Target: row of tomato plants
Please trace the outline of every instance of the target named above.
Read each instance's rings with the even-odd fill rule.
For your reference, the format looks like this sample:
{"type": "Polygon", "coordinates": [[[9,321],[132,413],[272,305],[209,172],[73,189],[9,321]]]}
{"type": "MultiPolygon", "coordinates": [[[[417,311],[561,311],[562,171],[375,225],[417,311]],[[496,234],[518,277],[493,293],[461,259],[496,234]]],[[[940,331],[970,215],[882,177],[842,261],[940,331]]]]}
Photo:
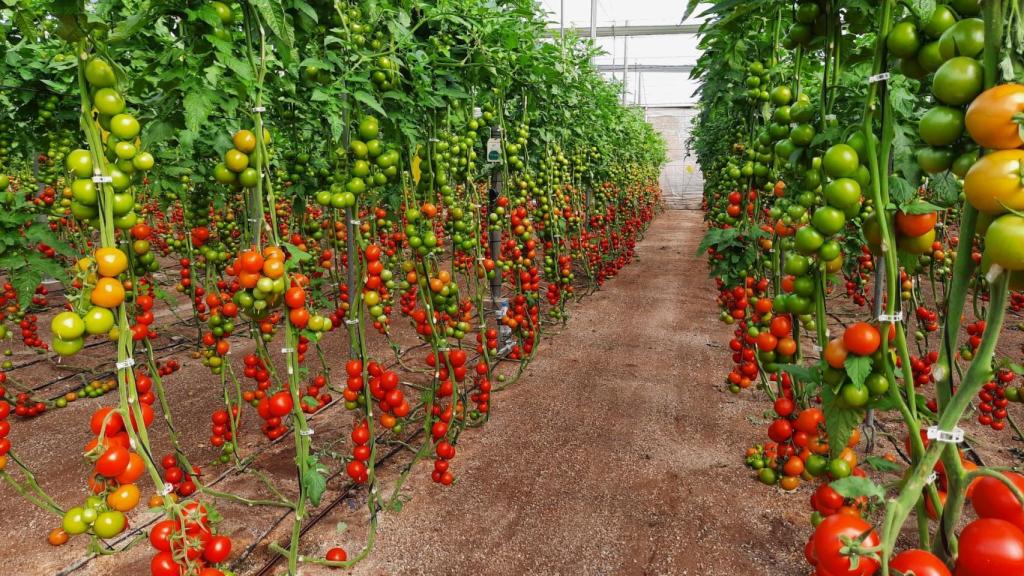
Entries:
{"type": "Polygon", "coordinates": [[[127,515],[142,499],[144,477],[154,486],[147,504],[161,515],[148,531],[153,575],[230,574],[231,539],[218,526],[217,500],[281,508],[293,518],[289,542],[269,546],[297,574],[300,562],[347,568],[371,552],[379,513],[401,508],[401,487],[419,460],[433,460],[431,480],[444,486],[454,482],[456,447],[463,429],[487,422],[494,392],[511,383],[497,365],[512,361],[515,380],[535,354],[544,324],[567,321],[567,304],[600,286],[632,260],[635,244],[659,208],[658,175],[665,145],[638,113],[619,106],[616,92],[590,64],[590,48],[574,40],[543,42],[543,19],[531,3],[282,1],[169,5],[53,0],[0,10],[7,58],[0,156],[5,210],[0,266],[6,271],[4,335],[20,328],[23,344],[40,354],[89,355],[111,379],[46,400],[44,384],[21,381],[10,363],[1,374],[0,477],[26,499],[62,519],[48,538],[54,546],[86,533],[91,554],[107,553],[102,542],[129,533],[127,515]],[[8,412],[27,419],[116,389],[118,403],[93,411],[84,457],[93,466],[81,504],[67,507],[45,491],[10,444],[8,412]],[[166,320],[186,307],[198,332],[197,354],[222,402],[209,410],[213,461],[202,465],[183,447],[174,413],[163,382],[181,366],[175,359],[158,361],[155,342],[181,327],[166,320]],[[326,492],[328,479],[341,475],[367,488],[369,534],[358,553],[300,554],[302,528],[326,492]],[[262,499],[217,490],[210,469],[247,470],[269,444],[290,435],[294,445],[298,492],[292,495],[263,479],[273,497],[262,499]],[[315,413],[337,402],[351,413],[350,453],[338,454],[338,438],[314,436],[315,413]],[[380,458],[397,447],[413,455],[387,491],[375,472],[380,458]],[[349,357],[339,366],[324,353],[332,336],[347,345],[349,357]],[[266,441],[242,443],[252,410],[266,441]],[[113,359],[105,352],[83,352],[88,340],[113,342],[113,359]],[[62,282],[64,300],[54,308],[46,277],[62,282]],[[162,457],[151,448],[159,434],[173,449],[162,457]],[[416,334],[417,347],[397,332],[403,324],[416,334]],[[49,321],[49,337],[38,329],[40,315],[49,321]],[[232,349],[245,351],[241,362],[232,362],[232,349]]]}
{"type": "Polygon", "coordinates": [[[734,393],[754,389],[772,401],[767,441],[747,451],[746,462],[763,482],[792,492],[804,481],[812,483],[812,533],[803,552],[816,576],[895,574],[976,576],[1024,572],[1024,477],[1012,466],[985,465],[968,443],[995,433],[1002,451],[984,456],[1007,462],[1011,442],[1024,440],[1011,412],[1023,395],[1014,381],[1024,371],[1001,341],[1012,337],[1005,318],[1020,309],[1019,274],[1024,268],[1022,149],[1021,6],[1017,2],[919,0],[874,2],[815,0],[740,3],[723,0],[707,9],[697,74],[704,82],[693,142],[707,178],[704,207],[709,229],[702,245],[719,286],[723,320],[736,328],[730,344],[734,365],[725,382],[734,393]],[[899,455],[874,456],[875,440],[890,439],[899,455]],[[913,514],[913,535],[903,528],[913,514]]]}

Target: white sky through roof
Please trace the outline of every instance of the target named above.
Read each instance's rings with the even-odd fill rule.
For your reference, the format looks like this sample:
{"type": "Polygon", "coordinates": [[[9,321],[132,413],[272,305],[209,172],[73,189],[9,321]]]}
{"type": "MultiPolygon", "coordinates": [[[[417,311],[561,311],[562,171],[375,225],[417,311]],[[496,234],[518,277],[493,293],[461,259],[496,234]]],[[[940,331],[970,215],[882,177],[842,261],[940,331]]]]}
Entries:
{"type": "MultiPolygon", "coordinates": [[[[659,36],[621,37],[603,37],[597,39],[598,45],[607,53],[597,59],[597,64],[623,66],[625,53],[629,64],[673,65],[694,64],[700,52],[697,48],[697,37],[691,33],[659,36]]],[[[627,102],[651,107],[694,104],[693,93],[699,84],[689,79],[689,72],[639,72],[631,71],[627,80],[627,102]]],[[[676,25],[681,23],[687,0],[597,0],[597,26],[624,26],[627,22],[631,25],[676,25]]],[[[561,8],[564,4],[564,21],[567,28],[578,27],[582,36],[588,34],[590,23],[590,0],[540,0],[540,7],[549,13],[550,28],[558,29],[561,8]]],[[[606,74],[621,80],[622,70],[606,74]]],[[[698,23],[702,21],[692,15],[685,23],[698,23]]],[[[702,5],[695,13],[703,11],[702,5]]]]}

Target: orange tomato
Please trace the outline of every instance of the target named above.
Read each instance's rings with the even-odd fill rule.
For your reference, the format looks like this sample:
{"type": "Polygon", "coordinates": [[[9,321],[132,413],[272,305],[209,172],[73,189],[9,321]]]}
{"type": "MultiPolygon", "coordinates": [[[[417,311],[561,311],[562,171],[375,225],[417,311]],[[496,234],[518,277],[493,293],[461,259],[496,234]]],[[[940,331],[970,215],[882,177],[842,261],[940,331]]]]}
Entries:
{"type": "Polygon", "coordinates": [[[798,457],[792,457],[788,459],[783,467],[783,473],[787,476],[791,476],[796,477],[801,475],[805,468],[803,460],[798,457]]]}
{"type": "Polygon", "coordinates": [[[800,412],[794,424],[795,428],[800,431],[813,436],[817,434],[819,426],[825,422],[825,416],[821,409],[817,408],[809,408],[800,412]]]}
{"type": "Polygon", "coordinates": [[[253,273],[247,272],[242,272],[238,277],[239,284],[242,288],[249,289],[255,288],[260,277],[260,273],[258,272],[253,273]]]}
{"type": "Polygon", "coordinates": [[[136,485],[131,483],[122,485],[107,495],[107,503],[112,509],[125,512],[129,511],[137,506],[140,500],[140,491],[136,485]]]}
{"type": "Polygon", "coordinates": [[[265,259],[279,259],[283,261],[286,255],[281,247],[275,246],[266,246],[263,251],[263,255],[265,259]]]}
{"type": "Polygon", "coordinates": [[[283,258],[269,258],[265,260],[263,267],[263,274],[272,279],[281,278],[284,274],[285,270],[285,266],[283,258]]]}
{"type": "Polygon", "coordinates": [[[776,349],[777,353],[783,356],[791,356],[796,353],[797,345],[796,341],[793,338],[785,337],[778,340],[778,343],[776,349]]]}
{"type": "Polygon", "coordinates": [[[92,304],[106,308],[115,308],[121,304],[125,298],[125,290],[121,282],[114,278],[105,277],[99,279],[90,296],[90,300],[92,304]]]}
{"type": "Polygon", "coordinates": [[[289,311],[289,319],[292,324],[300,329],[305,328],[308,324],[310,316],[308,309],[304,308],[294,308],[289,311]]]}
{"type": "Polygon", "coordinates": [[[824,350],[824,357],[829,366],[835,369],[843,369],[848,353],[842,339],[836,338],[829,341],[824,350]]]}
{"type": "Polygon", "coordinates": [[[1024,143],[1019,134],[1019,126],[1015,121],[1015,116],[1024,111],[1024,84],[1008,83],[995,86],[983,92],[974,99],[968,108],[964,118],[966,128],[972,139],[982,147],[994,149],[1012,149],[1021,147],[1024,143]]]}
{"type": "Polygon", "coordinates": [[[895,217],[896,227],[903,236],[910,237],[921,237],[934,229],[937,221],[937,213],[933,212],[922,214],[907,214],[901,211],[897,211],[895,217]]]}
{"type": "Polygon", "coordinates": [[[106,277],[113,277],[117,276],[126,270],[128,266],[128,259],[126,254],[118,248],[98,248],[95,253],[95,259],[99,275],[106,277]]]}
{"type": "Polygon", "coordinates": [[[781,488],[786,491],[791,491],[796,489],[799,485],[800,481],[799,477],[792,476],[783,476],[779,483],[781,488]]]}
{"type": "Polygon", "coordinates": [[[48,536],[48,541],[51,546],[60,546],[64,544],[69,540],[69,536],[66,531],[58,527],[51,530],[48,536]]]}

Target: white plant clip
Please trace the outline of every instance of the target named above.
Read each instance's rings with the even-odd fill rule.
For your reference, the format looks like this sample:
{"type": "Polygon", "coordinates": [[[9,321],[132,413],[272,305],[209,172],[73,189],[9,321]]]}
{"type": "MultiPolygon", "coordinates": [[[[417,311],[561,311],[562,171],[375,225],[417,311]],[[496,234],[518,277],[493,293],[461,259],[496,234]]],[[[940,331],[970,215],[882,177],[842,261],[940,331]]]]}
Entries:
{"type": "Polygon", "coordinates": [[[350,224],[354,226],[358,226],[361,225],[361,220],[359,219],[351,219],[350,222],[350,224]]]}
{"type": "Polygon", "coordinates": [[[837,116],[834,114],[828,114],[824,116],[824,120],[827,121],[833,121],[837,120],[837,116]]]}
{"type": "Polygon", "coordinates": [[[160,492],[160,496],[166,496],[174,491],[174,486],[170,483],[164,483],[163,487],[160,492]]]}
{"type": "Polygon", "coordinates": [[[958,444],[964,441],[964,432],[961,428],[957,427],[950,431],[941,430],[936,426],[932,426],[927,429],[927,437],[929,440],[933,440],[944,443],[951,443],[958,444]]]}
{"type": "Polygon", "coordinates": [[[901,322],[903,319],[903,312],[899,311],[891,315],[883,313],[878,316],[878,321],[884,323],[901,322]]]}
{"type": "Polygon", "coordinates": [[[112,176],[96,175],[91,178],[94,183],[106,184],[104,183],[112,183],[112,176]]]}
{"type": "Polygon", "coordinates": [[[925,484],[928,485],[934,484],[937,480],[938,476],[937,472],[933,471],[932,471],[925,481],[925,484]]]}
{"type": "Polygon", "coordinates": [[[870,76],[868,79],[868,83],[870,84],[887,81],[890,77],[890,73],[886,72],[870,76]]]}
{"type": "Polygon", "coordinates": [[[281,348],[281,354],[287,354],[295,351],[295,349],[290,347],[285,347],[281,348]]]}
{"type": "Polygon", "coordinates": [[[355,325],[359,324],[359,320],[355,319],[345,319],[344,322],[347,325],[355,325]]]}
{"type": "Polygon", "coordinates": [[[300,435],[303,436],[310,436],[314,435],[314,429],[312,428],[307,428],[306,430],[302,431],[300,431],[300,435]]]}
{"type": "Polygon", "coordinates": [[[266,108],[263,106],[257,106],[250,109],[254,113],[262,113],[266,111],[266,108]]]}
{"type": "Polygon", "coordinates": [[[135,362],[133,358],[128,358],[122,362],[118,362],[114,365],[116,365],[117,370],[123,370],[128,369],[134,366],[135,362]]]}

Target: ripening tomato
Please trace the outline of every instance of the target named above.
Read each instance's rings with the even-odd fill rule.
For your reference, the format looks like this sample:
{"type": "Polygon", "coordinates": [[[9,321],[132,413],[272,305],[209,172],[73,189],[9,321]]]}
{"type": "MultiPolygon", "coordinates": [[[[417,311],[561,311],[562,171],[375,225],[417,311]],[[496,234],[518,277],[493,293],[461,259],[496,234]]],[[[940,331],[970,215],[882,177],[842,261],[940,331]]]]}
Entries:
{"type": "Polygon", "coordinates": [[[137,486],[129,483],[121,485],[107,495],[107,503],[112,509],[124,512],[130,511],[137,506],[140,500],[140,492],[137,486]]]}
{"type": "Polygon", "coordinates": [[[797,419],[794,423],[794,427],[799,431],[811,435],[817,435],[819,426],[823,424],[825,420],[825,416],[821,409],[817,408],[809,408],[804,410],[798,415],[797,419]]]}
{"type": "Polygon", "coordinates": [[[99,279],[90,296],[90,301],[95,305],[110,309],[117,307],[125,300],[125,290],[121,282],[114,278],[105,277],[99,279]]]}
{"type": "Polygon", "coordinates": [[[121,249],[108,247],[97,249],[95,253],[95,260],[97,267],[97,271],[101,276],[108,277],[115,277],[127,270],[128,264],[128,260],[127,256],[121,249]]]}
{"type": "Polygon", "coordinates": [[[829,341],[825,348],[823,353],[826,363],[833,368],[837,369],[843,369],[848,355],[848,352],[841,338],[836,338],[829,341]]]}
{"type": "Polygon", "coordinates": [[[290,413],[293,407],[293,401],[289,392],[285,391],[281,391],[276,393],[269,398],[269,408],[271,414],[278,417],[282,417],[290,413]]]}
{"type": "Polygon", "coordinates": [[[243,129],[236,132],[233,136],[232,141],[235,148],[236,149],[245,154],[250,154],[256,149],[257,141],[255,134],[251,131],[243,129]]]}
{"type": "Polygon", "coordinates": [[[966,127],[972,139],[982,147],[994,149],[1012,149],[1021,147],[1024,143],[1019,134],[1019,126],[1014,117],[1024,111],[1024,84],[1008,83],[993,87],[983,92],[972,101],[965,116],[966,127]]]}
{"type": "Polygon", "coordinates": [[[844,347],[850,352],[862,356],[867,356],[872,354],[877,351],[881,343],[881,338],[878,329],[870,324],[863,322],[858,322],[847,328],[843,336],[843,341],[844,347]]]}
{"type": "Polygon", "coordinates": [[[937,212],[932,212],[917,214],[908,214],[897,210],[895,218],[897,228],[902,235],[909,237],[919,237],[924,235],[933,230],[937,221],[937,212]]]}
{"type": "Polygon", "coordinates": [[[981,212],[992,214],[999,214],[1005,212],[1007,208],[1015,210],[1024,210],[1024,183],[1022,183],[1021,174],[1024,169],[1024,150],[1014,149],[1012,150],[999,150],[982,156],[969,169],[964,179],[964,191],[967,201],[981,212]]]}

